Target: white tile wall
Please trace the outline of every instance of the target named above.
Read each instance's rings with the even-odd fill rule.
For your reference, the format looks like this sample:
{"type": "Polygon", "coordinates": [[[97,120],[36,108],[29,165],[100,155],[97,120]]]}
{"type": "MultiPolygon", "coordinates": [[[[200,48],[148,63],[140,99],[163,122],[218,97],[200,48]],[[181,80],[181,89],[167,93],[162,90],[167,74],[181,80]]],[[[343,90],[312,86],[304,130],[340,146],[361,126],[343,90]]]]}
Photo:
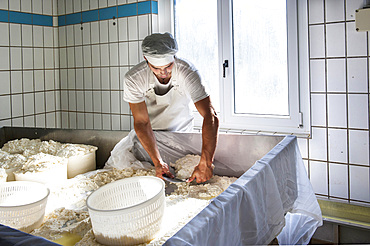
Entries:
{"type": "Polygon", "coordinates": [[[73,25],[74,33],[74,45],[81,45],[82,43],[82,34],[83,30],[81,30],[81,25],[79,24],[75,25],[73,25]]]}
{"type": "Polygon", "coordinates": [[[9,70],[9,48],[5,47],[0,47],[0,57],[2,57],[2,59],[0,59],[0,70],[9,70]]]}
{"type": "Polygon", "coordinates": [[[22,93],[23,90],[22,85],[22,71],[12,71],[11,74],[11,92],[14,93],[22,93]]]}
{"type": "Polygon", "coordinates": [[[19,94],[16,94],[11,96],[12,115],[12,117],[19,117],[23,115],[23,95],[19,94]]]}
{"type": "MultiPolygon", "coordinates": [[[[326,91],[325,84],[325,61],[323,60],[314,60],[310,61],[310,68],[311,88],[311,92],[324,92],[326,91]]],[[[329,66],[328,64],[328,68],[329,70],[329,66]]]]}
{"type": "Polygon", "coordinates": [[[0,9],[8,9],[8,1],[0,1],[0,9]]]}
{"type": "Polygon", "coordinates": [[[10,81],[10,72],[6,71],[0,71],[0,95],[6,94],[10,94],[10,86],[11,88],[10,81]]]}
{"type": "Polygon", "coordinates": [[[349,163],[364,165],[369,166],[369,131],[353,130],[349,130],[349,163]]]}
{"type": "Polygon", "coordinates": [[[22,25],[22,46],[29,46],[31,47],[33,43],[33,29],[31,25],[22,25]]]}
{"type": "Polygon", "coordinates": [[[115,20],[109,20],[108,28],[110,29],[108,30],[109,36],[109,42],[117,42],[118,40],[118,26],[117,22],[119,21],[115,20]]]}
{"type": "Polygon", "coordinates": [[[15,47],[14,48],[10,48],[11,60],[11,69],[13,70],[17,69],[21,69],[22,66],[21,61],[21,48],[15,47]]]}
{"type": "Polygon", "coordinates": [[[326,7],[326,21],[329,22],[343,21],[344,19],[344,12],[345,14],[344,7],[344,0],[327,0],[325,1],[326,7]]]}
{"type": "Polygon", "coordinates": [[[143,60],[143,58],[139,57],[139,47],[141,47],[141,44],[138,44],[138,42],[129,42],[129,46],[128,44],[129,50],[129,64],[137,64],[141,61],[139,60],[143,60]]]}
{"type": "Polygon", "coordinates": [[[118,20],[118,25],[119,31],[118,29],[119,35],[119,41],[124,41],[128,40],[128,23],[127,18],[121,18],[119,19],[118,20]]]}
{"type": "Polygon", "coordinates": [[[23,127],[21,126],[25,125],[24,123],[24,119],[20,118],[14,118],[13,117],[12,122],[11,124],[16,127],[23,127]]]}
{"type": "Polygon", "coordinates": [[[23,69],[32,69],[34,68],[33,63],[33,48],[24,48],[22,49],[23,59],[23,69]]]}
{"type": "Polygon", "coordinates": [[[99,8],[99,5],[98,0],[90,0],[90,9],[95,9],[99,8]]]}
{"type": "Polygon", "coordinates": [[[110,85],[112,90],[118,90],[120,89],[119,80],[120,80],[119,75],[119,68],[117,67],[111,67],[110,70],[110,85]]]}
{"type": "MultiPolygon", "coordinates": [[[[110,83],[109,72],[109,68],[105,67],[106,68],[101,68],[101,88],[104,90],[109,90],[110,88],[110,83]]],[[[105,112],[104,110],[103,112],[105,112]]]]}
{"type": "Polygon", "coordinates": [[[312,120],[312,125],[315,126],[326,126],[326,96],[321,94],[314,94],[312,95],[311,96],[311,100],[312,120]]]}
{"type": "Polygon", "coordinates": [[[346,92],[346,63],[345,59],[330,59],[328,60],[327,61],[327,91],[330,92],[346,92]]]}
{"type": "Polygon", "coordinates": [[[32,0],[32,12],[35,13],[39,14],[43,14],[43,11],[42,0],[32,0]]]}
{"type": "Polygon", "coordinates": [[[100,43],[107,43],[108,41],[109,36],[108,33],[108,20],[104,20],[99,22],[100,34],[100,43]]]}
{"type": "Polygon", "coordinates": [[[364,0],[347,0],[346,3],[346,14],[347,20],[355,20],[355,10],[356,10],[363,7],[364,0]]]}
{"type": "Polygon", "coordinates": [[[9,1],[9,10],[16,11],[20,11],[20,0],[11,0],[13,1],[9,1]]]}
{"type": "Polygon", "coordinates": [[[311,161],[310,164],[310,180],[313,187],[315,193],[318,193],[322,195],[328,195],[328,180],[327,169],[327,165],[325,162],[311,161]]]}
{"type": "Polygon", "coordinates": [[[69,46],[73,46],[74,44],[74,27],[73,25],[70,25],[66,26],[66,45],[69,46]]]}
{"type": "Polygon", "coordinates": [[[328,126],[331,127],[347,127],[347,109],[346,111],[347,103],[347,99],[345,94],[335,94],[331,95],[328,95],[328,126]]]}
{"type": "Polygon", "coordinates": [[[150,31],[149,28],[149,16],[147,15],[141,15],[143,16],[138,16],[138,38],[142,40],[143,39],[147,36],[148,36],[150,31]]]}
{"type": "Polygon", "coordinates": [[[80,12],[82,9],[82,0],[73,0],[73,9],[74,11],[72,12],[80,12]]]}
{"type": "Polygon", "coordinates": [[[31,71],[23,71],[23,88],[24,92],[33,92],[34,90],[34,73],[31,69],[31,71]]]}
{"type": "Polygon", "coordinates": [[[1,31],[2,35],[0,35],[0,45],[7,46],[9,45],[9,25],[6,23],[0,23],[0,33],[1,31]]]}
{"type": "Polygon", "coordinates": [[[44,43],[44,47],[53,47],[54,45],[53,40],[54,42],[53,32],[53,28],[51,27],[44,27],[44,37],[43,35],[44,43]]]}
{"type": "Polygon", "coordinates": [[[109,44],[109,54],[110,60],[109,62],[110,66],[118,66],[119,62],[118,61],[119,57],[118,56],[118,44],[116,43],[112,44],[109,44]]]}
{"type": "Polygon", "coordinates": [[[34,94],[32,93],[26,93],[28,94],[24,94],[24,100],[25,102],[24,107],[24,111],[25,115],[35,114],[33,113],[35,113],[34,108],[34,94]]]}
{"type": "Polygon", "coordinates": [[[39,26],[33,26],[33,46],[38,47],[43,47],[43,27],[39,26]]]}
{"type": "MultiPolygon", "coordinates": [[[[76,89],[84,90],[82,89],[84,89],[83,80],[83,69],[76,69],[76,89]]],[[[78,94],[78,91],[77,92],[78,94]]]]}
{"type": "Polygon", "coordinates": [[[345,27],[344,23],[337,23],[335,24],[327,24],[326,27],[326,53],[328,57],[344,57],[345,55],[345,27]]]}
{"type": "Polygon", "coordinates": [[[40,70],[35,70],[34,73],[34,79],[35,91],[43,91],[44,89],[44,71],[40,70]]]}
{"type": "Polygon", "coordinates": [[[11,46],[21,46],[21,25],[19,24],[15,24],[11,23],[10,25],[9,23],[10,29],[10,42],[11,46]]]}
{"type": "Polygon", "coordinates": [[[367,54],[366,39],[366,32],[357,32],[355,26],[355,22],[348,22],[347,24],[346,22],[347,30],[347,55],[350,56],[366,56],[367,54]]]}
{"type": "Polygon", "coordinates": [[[34,48],[34,61],[33,65],[34,63],[34,68],[37,69],[43,69],[44,67],[44,61],[43,52],[43,48],[34,48]]]}
{"type": "Polygon", "coordinates": [[[344,198],[348,198],[348,167],[345,165],[329,163],[329,175],[330,195],[332,196],[344,198]]]}
{"type": "Polygon", "coordinates": [[[312,137],[309,141],[309,147],[310,151],[309,154],[309,158],[315,160],[327,160],[327,136],[326,131],[328,131],[324,128],[319,128],[313,127],[312,130],[312,137]]]}
{"type": "Polygon", "coordinates": [[[101,61],[101,66],[109,66],[109,45],[107,44],[102,44],[100,45],[101,61]]]}
{"type": "Polygon", "coordinates": [[[91,42],[91,28],[90,23],[85,23],[81,26],[83,27],[82,33],[82,37],[83,43],[84,45],[92,43],[91,42]]]}
{"type": "Polygon", "coordinates": [[[328,129],[328,137],[329,157],[329,161],[346,163],[347,161],[348,156],[347,151],[347,130],[345,129],[328,129]]]}
{"type": "Polygon", "coordinates": [[[0,119],[4,119],[9,118],[12,116],[11,113],[11,97],[9,96],[0,96],[0,104],[2,108],[0,111],[0,119]]]}
{"type": "Polygon", "coordinates": [[[370,193],[369,186],[370,188],[369,175],[369,169],[367,168],[356,166],[350,166],[350,198],[353,199],[370,202],[370,193]]]}
{"type": "Polygon", "coordinates": [[[348,86],[348,91],[351,92],[368,92],[367,73],[367,58],[348,58],[347,62],[347,66],[348,86]]]}
{"type": "Polygon", "coordinates": [[[49,15],[53,15],[53,1],[51,0],[42,0],[43,12],[43,14],[49,15]]]}
{"type": "Polygon", "coordinates": [[[355,94],[351,94],[349,95],[348,96],[348,103],[349,123],[349,127],[351,128],[368,129],[369,127],[369,109],[368,105],[369,100],[369,96],[360,94],[360,95],[355,94]]]}

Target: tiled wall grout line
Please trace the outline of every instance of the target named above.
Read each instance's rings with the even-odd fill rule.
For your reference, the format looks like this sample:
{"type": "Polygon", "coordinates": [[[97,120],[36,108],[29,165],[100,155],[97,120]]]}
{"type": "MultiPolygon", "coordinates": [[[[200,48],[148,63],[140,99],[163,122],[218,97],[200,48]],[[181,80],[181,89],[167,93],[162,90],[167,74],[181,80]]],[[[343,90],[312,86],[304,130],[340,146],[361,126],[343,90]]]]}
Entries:
{"type": "Polygon", "coordinates": [[[348,91],[349,93],[348,86],[349,88],[348,82],[349,84],[348,77],[348,64],[347,35],[347,29],[346,25],[347,21],[346,8],[347,4],[347,0],[344,0],[344,19],[345,31],[344,29],[345,35],[345,71],[346,91],[346,111],[347,137],[347,174],[348,172],[347,179],[347,183],[348,183],[347,187],[348,197],[347,201],[350,202],[351,200],[351,193],[350,172],[350,158],[349,160],[350,153],[349,145],[350,146],[349,138],[350,140],[349,131],[349,117],[348,96],[348,91]]]}
{"type": "MultiPolygon", "coordinates": [[[[86,68],[85,67],[85,58],[84,60],[85,54],[85,50],[83,45],[82,47],[82,80],[83,94],[82,92],[83,98],[83,111],[84,111],[83,115],[84,123],[83,121],[84,128],[82,129],[87,129],[87,124],[86,109],[85,104],[86,100],[86,96],[85,91],[86,91],[85,82],[85,72],[84,72],[86,68]]],[[[80,28],[81,40],[81,44],[84,44],[83,26],[82,24],[81,24],[80,28]]],[[[82,1],[81,3],[81,11],[82,9],[82,1]]]]}
{"type": "MultiPolygon", "coordinates": [[[[92,64],[93,57],[92,54],[93,53],[92,50],[91,44],[92,38],[92,26],[90,22],[89,26],[90,30],[90,43],[89,45],[91,49],[90,55],[91,57],[91,66],[92,64]]],[[[94,113],[92,113],[92,129],[96,129],[95,128],[95,107],[93,102],[92,105],[92,110],[94,113]]],[[[90,69],[91,75],[91,79],[93,80],[93,72],[93,68],[90,69]]],[[[92,103],[93,101],[95,99],[93,99],[94,94],[92,92],[91,98],[92,96],[92,103]]],[[[89,0],[89,10],[91,6],[91,3],[89,0]]],[[[92,82],[92,88],[94,88],[93,85],[93,81],[92,82]]]]}
{"type": "MultiPolygon", "coordinates": [[[[329,165],[330,167],[329,160],[329,155],[330,157],[329,148],[329,142],[328,121],[328,113],[326,113],[325,125],[326,143],[327,148],[326,149],[326,156],[327,184],[327,193],[330,198],[330,170],[329,165]]],[[[325,67],[325,74],[327,74],[328,68],[327,62],[326,58],[328,57],[327,44],[327,27],[326,8],[326,4],[327,0],[324,0],[323,3],[324,17],[323,15],[324,21],[324,43],[325,67]]],[[[327,76],[325,76],[325,102],[326,112],[329,112],[328,99],[327,90],[328,92],[327,86],[328,88],[327,81],[327,76]]]]}
{"type": "MultiPolygon", "coordinates": [[[[120,99],[123,100],[123,96],[121,92],[122,89],[123,91],[123,88],[121,88],[121,69],[119,66],[118,71],[118,88],[119,93],[118,94],[120,99]]],[[[122,103],[119,103],[118,107],[119,115],[118,121],[119,125],[119,129],[122,130],[122,117],[124,116],[121,116],[122,112],[122,103]]],[[[116,20],[117,30],[117,41],[119,41],[120,34],[120,30],[119,26],[120,24],[117,16],[116,20]]],[[[120,53],[120,46],[118,42],[117,47],[117,51],[119,55],[120,53]]],[[[120,64],[120,58],[118,54],[118,64],[120,64]]],[[[116,5],[118,5],[118,0],[116,0],[116,5]]]]}

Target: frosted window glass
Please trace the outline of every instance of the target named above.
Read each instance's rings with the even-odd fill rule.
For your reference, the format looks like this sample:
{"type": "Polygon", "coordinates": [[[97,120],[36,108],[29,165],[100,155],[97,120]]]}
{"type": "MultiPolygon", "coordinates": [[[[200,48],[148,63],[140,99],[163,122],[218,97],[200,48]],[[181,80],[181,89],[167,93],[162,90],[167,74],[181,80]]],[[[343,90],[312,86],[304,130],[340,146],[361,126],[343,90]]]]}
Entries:
{"type": "Polygon", "coordinates": [[[176,0],[175,9],[175,36],[179,46],[178,57],[184,58],[194,64],[200,73],[204,83],[210,91],[213,106],[214,106],[217,112],[220,108],[219,91],[219,64],[218,43],[217,20],[217,0],[176,0]]]}
{"type": "Polygon", "coordinates": [[[280,0],[256,1],[254,0],[233,0],[233,7],[234,60],[235,78],[234,84],[235,102],[235,113],[263,114],[276,115],[289,115],[288,102],[288,79],[287,56],[287,36],[286,13],[286,0],[280,0]]]}

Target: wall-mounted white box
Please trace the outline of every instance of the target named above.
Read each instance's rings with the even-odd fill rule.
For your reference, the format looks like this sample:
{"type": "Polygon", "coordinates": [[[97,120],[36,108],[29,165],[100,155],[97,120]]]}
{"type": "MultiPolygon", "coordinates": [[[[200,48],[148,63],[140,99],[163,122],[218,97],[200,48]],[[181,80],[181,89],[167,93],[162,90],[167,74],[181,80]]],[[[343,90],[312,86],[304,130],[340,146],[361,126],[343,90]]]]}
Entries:
{"type": "Polygon", "coordinates": [[[356,30],[357,31],[370,31],[370,8],[363,8],[365,9],[360,9],[356,10],[355,16],[356,30]]]}

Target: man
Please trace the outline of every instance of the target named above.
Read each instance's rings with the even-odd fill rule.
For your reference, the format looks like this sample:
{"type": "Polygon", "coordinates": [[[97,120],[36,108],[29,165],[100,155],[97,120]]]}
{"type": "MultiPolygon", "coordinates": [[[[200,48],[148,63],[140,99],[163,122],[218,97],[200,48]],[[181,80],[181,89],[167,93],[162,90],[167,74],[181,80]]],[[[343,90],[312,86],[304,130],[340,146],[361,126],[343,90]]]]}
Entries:
{"type": "Polygon", "coordinates": [[[193,101],[198,111],[203,118],[202,133],[202,150],[200,162],[195,168],[193,173],[188,182],[195,180],[199,183],[209,180],[213,174],[213,168],[212,164],[217,143],[219,122],[215,111],[211,103],[210,97],[202,84],[200,76],[197,70],[189,63],[174,56],[178,50],[176,40],[168,33],[161,34],[157,33],[147,36],[142,43],[142,50],[145,61],[141,62],[126,73],[124,81],[124,100],[129,103],[134,119],[134,128],[141,143],[155,165],[156,172],[156,176],[162,178],[162,175],[166,175],[172,178],[168,165],[162,159],[159,152],[153,130],[184,131],[191,131],[193,126],[193,118],[190,106],[191,99],[193,101]]]}

